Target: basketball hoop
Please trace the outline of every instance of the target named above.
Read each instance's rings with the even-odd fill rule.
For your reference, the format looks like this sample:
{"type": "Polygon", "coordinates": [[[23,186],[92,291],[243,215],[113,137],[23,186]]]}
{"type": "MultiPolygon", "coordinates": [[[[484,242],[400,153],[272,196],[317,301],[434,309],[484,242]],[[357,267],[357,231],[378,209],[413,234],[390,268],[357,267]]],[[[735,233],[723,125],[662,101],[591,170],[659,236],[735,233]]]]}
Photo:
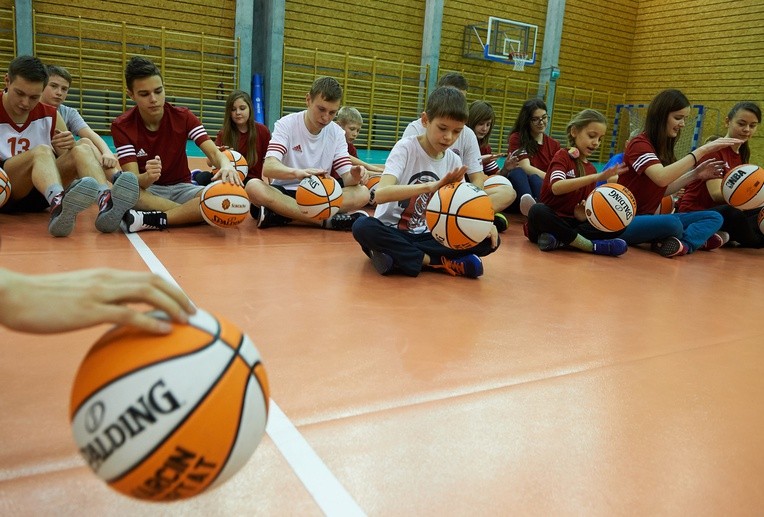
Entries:
{"type": "Polygon", "coordinates": [[[510,54],[513,62],[513,71],[523,71],[527,60],[527,53],[521,52],[513,52],[510,54]]]}

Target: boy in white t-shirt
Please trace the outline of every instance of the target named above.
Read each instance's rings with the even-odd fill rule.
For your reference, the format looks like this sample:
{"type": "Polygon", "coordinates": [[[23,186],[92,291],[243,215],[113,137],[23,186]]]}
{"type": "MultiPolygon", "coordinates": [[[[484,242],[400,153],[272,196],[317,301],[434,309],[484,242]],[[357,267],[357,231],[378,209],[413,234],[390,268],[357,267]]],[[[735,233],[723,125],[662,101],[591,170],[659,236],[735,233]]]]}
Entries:
{"type": "MultiPolygon", "coordinates": [[[[469,182],[482,189],[486,178],[484,173],[479,143],[473,130],[466,125],[450,149],[457,154],[467,168],[466,177],[469,182]]],[[[499,232],[505,231],[509,225],[506,218],[501,212],[513,203],[516,197],[516,192],[512,186],[498,185],[485,192],[491,201],[495,213],[494,222],[499,232]]],[[[448,86],[457,89],[465,98],[468,87],[467,81],[461,74],[453,72],[443,75],[438,82],[437,87],[448,86]]],[[[411,136],[422,135],[425,131],[421,117],[409,123],[403,134],[403,138],[411,136]]]]}
{"type": "Polygon", "coordinates": [[[369,190],[364,185],[368,179],[368,173],[364,167],[351,165],[344,131],[333,121],[340,107],[343,92],[338,82],[331,77],[321,77],[315,80],[306,98],[307,110],[284,116],[276,122],[264,161],[263,180],[255,178],[247,183],[246,190],[252,205],[252,215],[258,222],[258,228],[284,225],[294,220],[310,225],[319,225],[328,229],[349,231],[354,221],[367,215],[361,210],[369,201],[369,190]],[[328,175],[335,171],[344,182],[340,213],[324,221],[316,221],[301,212],[295,200],[295,194],[301,180],[312,175],[328,175]]]}
{"type": "Polygon", "coordinates": [[[428,230],[425,219],[425,209],[432,194],[444,185],[463,180],[467,168],[450,148],[463,129],[468,118],[466,99],[459,91],[451,87],[439,87],[429,97],[422,119],[425,133],[415,137],[405,137],[395,144],[385,164],[385,171],[376,187],[373,196],[377,206],[374,216],[357,220],[352,227],[353,235],[380,274],[387,275],[396,270],[408,276],[417,276],[424,267],[446,272],[452,275],[476,278],[483,274],[482,257],[498,249],[499,241],[497,229],[493,226],[488,237],[476,246],[467,250],[450,249],[439,243],[428,230]]]}

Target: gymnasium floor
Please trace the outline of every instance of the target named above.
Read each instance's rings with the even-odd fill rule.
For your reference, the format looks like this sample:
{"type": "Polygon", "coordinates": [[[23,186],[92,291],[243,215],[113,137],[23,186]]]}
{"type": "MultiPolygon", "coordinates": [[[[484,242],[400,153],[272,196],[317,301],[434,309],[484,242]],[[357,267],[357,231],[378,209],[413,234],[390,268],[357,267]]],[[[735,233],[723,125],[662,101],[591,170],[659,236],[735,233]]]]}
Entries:
{"type": "Polygon", "coordinates": [[[134,270],[165,269],[199,307],[225,315],[250,334],[265,359],[274,403],[267,435],[243,470],[220,488],[183,503],[153,504],[134,501],[111,491],[89,471],[73,446],[67,415],[70,385],[81,357],[106,327],[41,338],[0,330],[0,515],[617,515],[760,515],[764,506],[764,320],[761,316],[761,251],[725,249],[669,260],[638,248],[617,259],[564,250],[543,254],[522,237],[519,217],[513,217],[500,249],[485,259],[485,275],[478,281],[425,272],[417,279],[378,276],[349,234],[293,227],[258,230],[251,219],[231,231],[202,226],[139,234],[131,241],[123,234],[101,235],[94,228],[95,209],[82,214],[71,237],[56,240],[46,233],[47,215],[0,216],[0,265],[14,270],[37,273],[110,265],[134,270]]]}

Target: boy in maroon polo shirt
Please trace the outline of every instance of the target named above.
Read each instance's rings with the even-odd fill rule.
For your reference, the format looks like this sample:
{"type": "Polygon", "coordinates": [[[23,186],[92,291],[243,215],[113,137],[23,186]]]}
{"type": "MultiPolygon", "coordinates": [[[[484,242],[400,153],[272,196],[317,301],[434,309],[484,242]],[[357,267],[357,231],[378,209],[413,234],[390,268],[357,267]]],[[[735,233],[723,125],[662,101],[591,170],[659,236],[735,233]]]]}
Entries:
{"type": "Polygon", "coordinates": [[[214,178],[241,185],[241,181],[228,159],[218,149],[209,137],[204,127],[196,116],[188,108],[175,106],[165,101],[165,93],[161,72],[153,62],[145,57],[135,56],[128,63],[125,70],[125,77],[128,95],[137,105],[113,120],[111,131],[118,158],[124,171],[138,176],[141,190],[136,210],[130,210],[125,215],[124,220],[128,233],[151,229],[163,229],[168,226],[195,224],[203,221],[199,206],[202,187],[192,184],[186,151],[186,140],[193,140],[219,172],[214,178]]]}

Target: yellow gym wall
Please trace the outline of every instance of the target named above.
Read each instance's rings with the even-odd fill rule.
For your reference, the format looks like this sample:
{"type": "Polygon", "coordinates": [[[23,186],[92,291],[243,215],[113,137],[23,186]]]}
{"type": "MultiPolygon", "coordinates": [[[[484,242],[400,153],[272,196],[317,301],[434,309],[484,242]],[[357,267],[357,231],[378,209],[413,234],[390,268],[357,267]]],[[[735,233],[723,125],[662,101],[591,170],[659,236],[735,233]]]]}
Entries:
{"type": "Polygon", "coordinates": [[[558,85],[569,87],[577,87],[621,94],[626,93],[629,76],[629,63],[632,49],[638,1],[634,0],[567,0],[563,25],[559,63],[561,74],[558,85]]]}
{"type": "Polygon", "coordinates": [[[306,49],[319,49],[324,51],[340,53],[348,52],[354,56],[400,61],[418,65],[421,59],[422,29],[424,22],[424,2],[419,0],[370,0],[363,3],[343,0],[333,2],[329,11],[326,2],[311,0],[287,0],[285,8],[285,46],[306,49]]]}
{"type": "Polygon", "coordinates": [[[142,27],[192,32],[202,32],[210,36],[233,38],[236,6],[236,0],[185,0],[181,2],[167,2],[155,0],[141,0],[137,1],[123,0],[68,0],[64,2],[57,0],[33,0],[33,7],[36,13],[50,15],[81,16],[88,19],[115,22],[124,22],[142,27]]]}
{"type": "MultiPolygon", "coordinates": [[[[627,97],[632,103],[647,103],[659,91],[666,88],[677,88],[683,91],[693,104],[701,104],[720,110],[722,119],[736,101],[751,100],[764,108],[764,1],[703,0],[678,0],[670,4],[660,0],[640,0],[631,58],[627,97]]],[[[752,161],[764,165],[764,129],[759,129],[758,133],[751,141],[752,161]]],[[[704,136],[711,134],[707,123],[704,136]]],[[[720,129],[723,135],[726,130],[722,122],[720,129]]]]}

